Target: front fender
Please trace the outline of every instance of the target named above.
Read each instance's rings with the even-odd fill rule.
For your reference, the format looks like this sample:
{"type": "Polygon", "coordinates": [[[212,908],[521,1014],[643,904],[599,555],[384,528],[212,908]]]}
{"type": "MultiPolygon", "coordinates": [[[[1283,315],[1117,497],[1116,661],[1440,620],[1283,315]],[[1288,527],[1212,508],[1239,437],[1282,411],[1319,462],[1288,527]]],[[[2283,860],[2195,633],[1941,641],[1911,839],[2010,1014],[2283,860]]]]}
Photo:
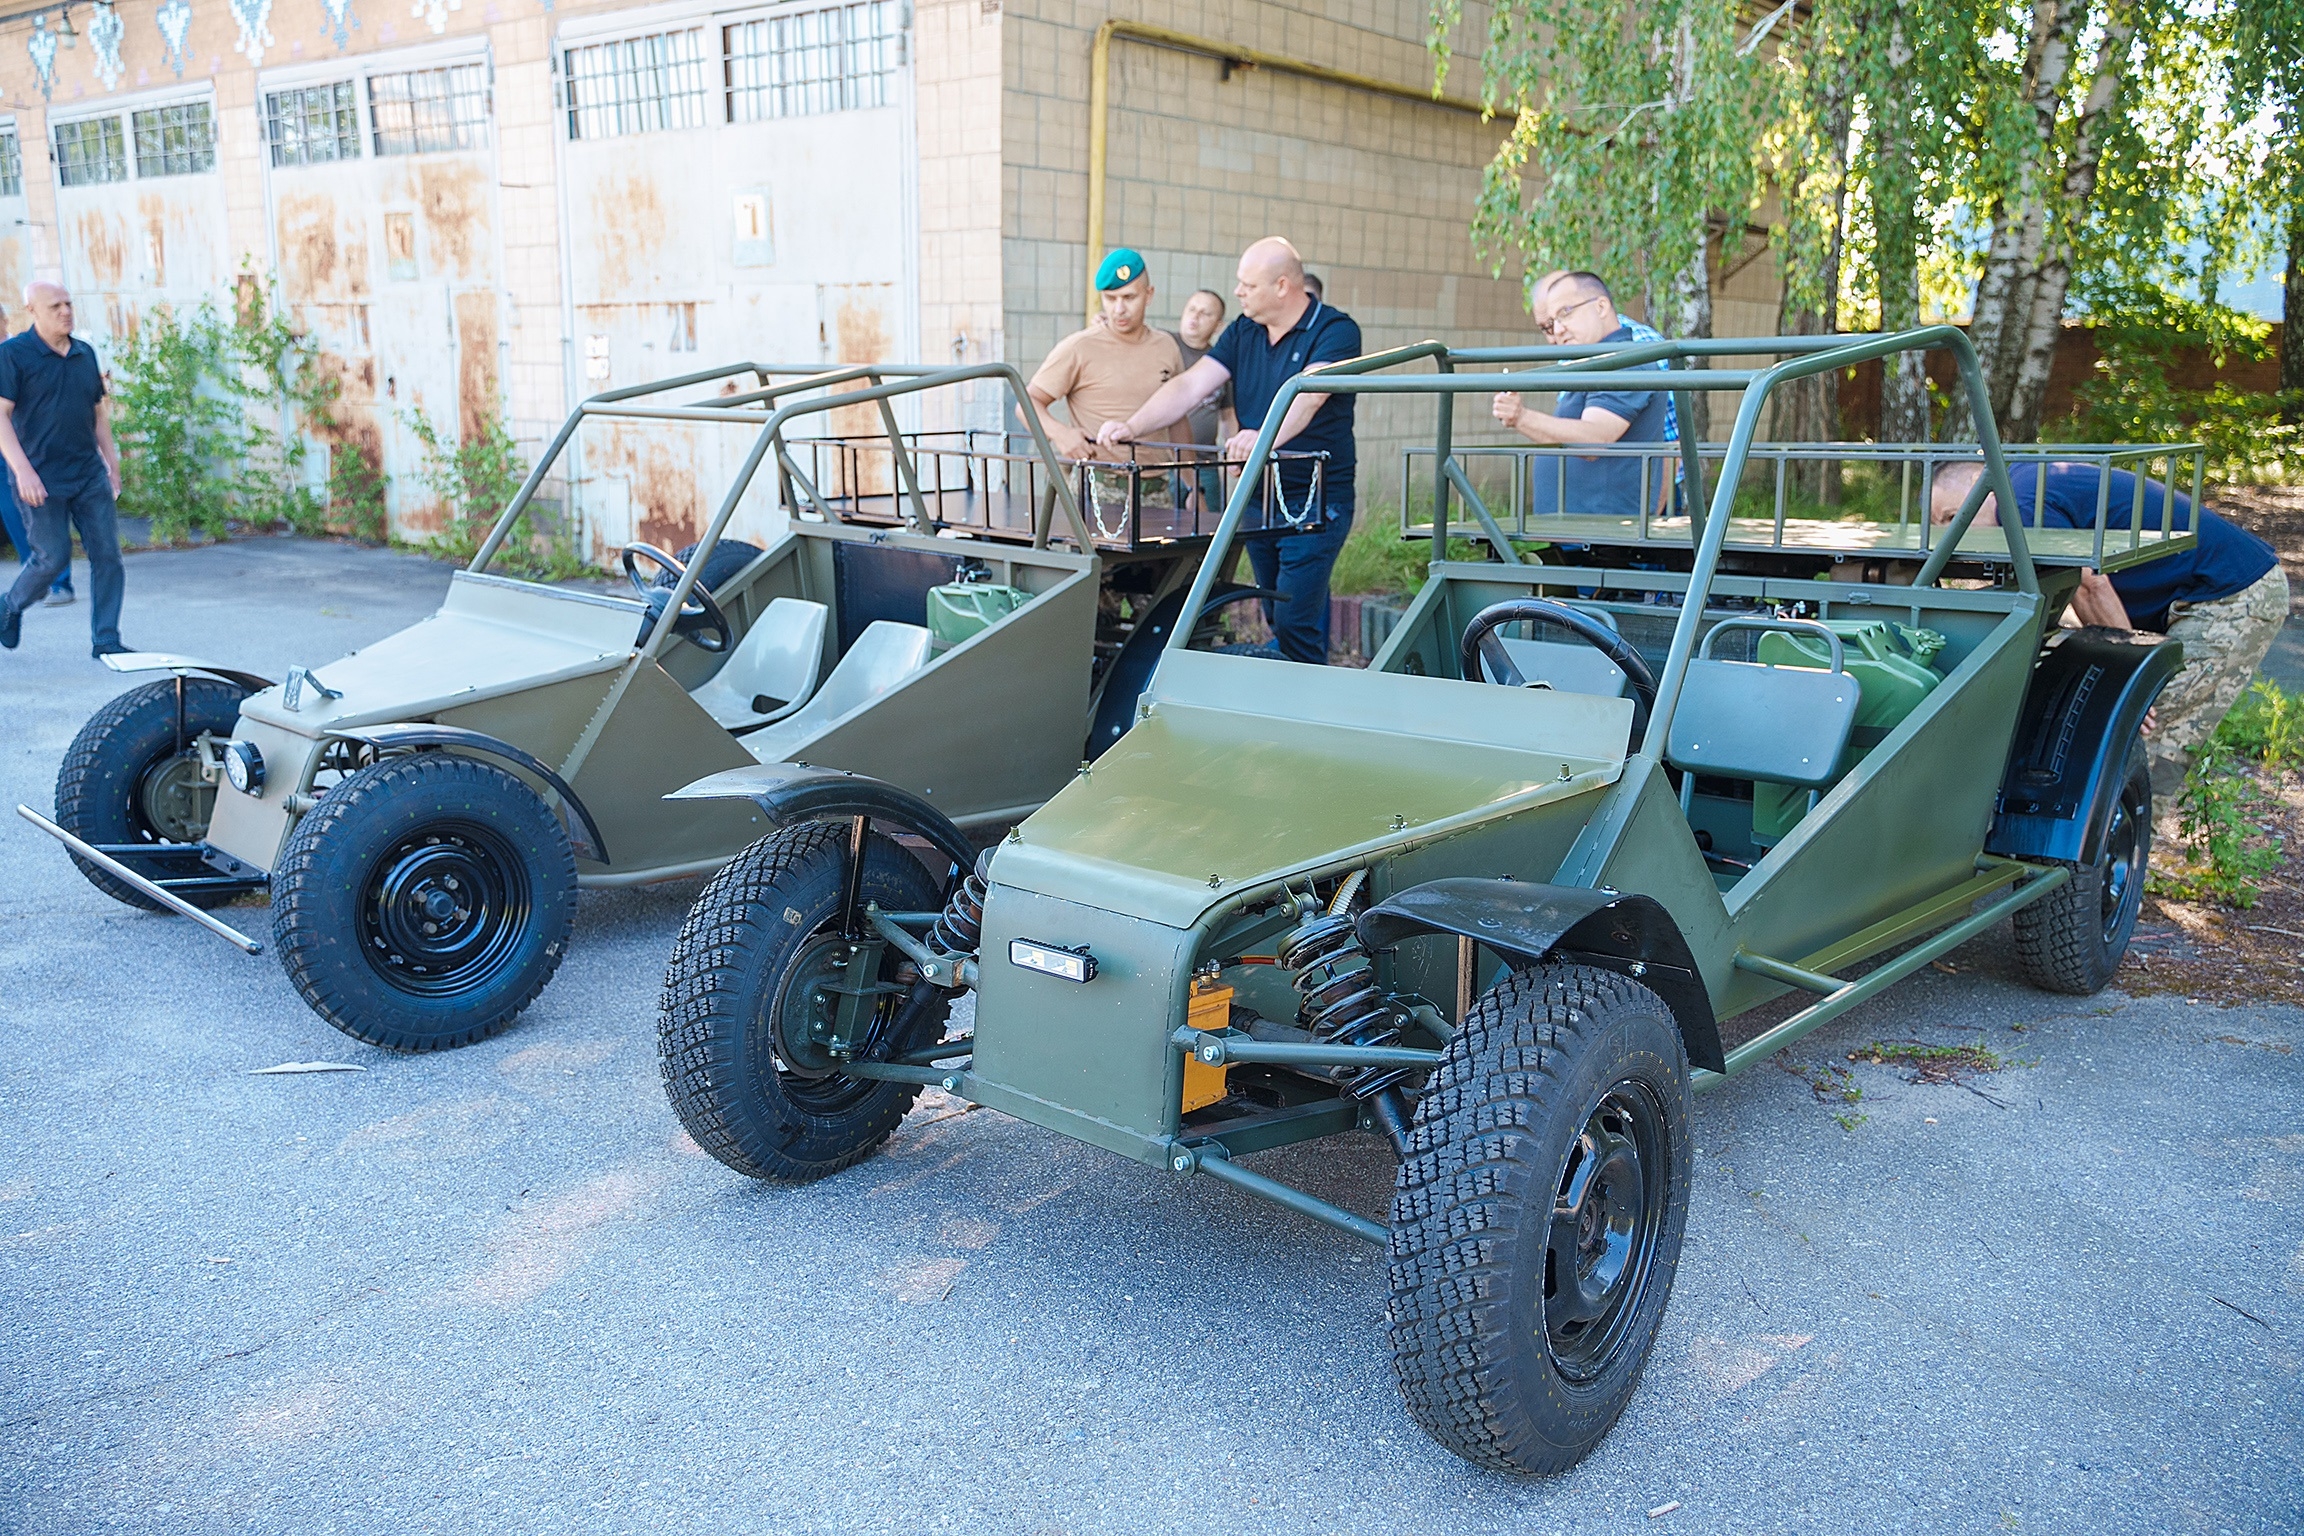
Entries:
{"type": "Polygon", "coordinates": [[[2063,632],[2052,640],[2031,676],[2009,757],[1986,851],[2017,858],[2091,864],[2098,858],[2108,804],[2124,783],[2130,749],[2147,711],[2183,661],[2182,643],[2153,634],[2093,627],[2063,632]]]}
{"type": "Polygon", "coordinates": [[[756,803],[772,824],[781,827],[814,820],[842,819],[862,815],[903,828],[924,838],[963,871],[973,867],[978,853],[956,824],[924,798],[898,786],[859,773],[798,762],[774,762],[732,769],[703,778],[667,795],[666,799],[745,799],[756,803]]]}
{"type": "Polygon", "coordinates": [[[1388,948],[1409,937],[1440,932],[1469,938],[1525,965],[1554,960],[1590,965],[1634,977],[1659,995],[1673,1013],[1693,1065],[1718,1072],[1726,1070],[1717,1021],[1690,947],[1669,914],[1654,898],[1586,888],[1490,879],[1448,878],[1412,887],[1369,909],[1358,922],[1362,941],[1372,948],[1388,948]]]}
{"type": "Polygon", "coordinates": [[[180,675],[195,673],[213,676],[240,686],[252,693],[274,686],[274,681],[258,674],[210,663],[197,658],[172,653],[129,652],[107,655],[100,658],[105,666],[116,673],[127,674],[151,671],[166,671],[180,675]]]}
{"type": "Polygon", "coordinates": [[[578,856],[604,864],[609,862],[604,839],[588,808],[555,770],[527,751],[495,737],[465,728],[429,723],[397,723],[327,731],[328,737],[361,743],[383,754],[431,748],[447,748],[467,754],[500,759],[544,781],[566,806],[575,823],[568,826],[572,848],[578,856]]]}

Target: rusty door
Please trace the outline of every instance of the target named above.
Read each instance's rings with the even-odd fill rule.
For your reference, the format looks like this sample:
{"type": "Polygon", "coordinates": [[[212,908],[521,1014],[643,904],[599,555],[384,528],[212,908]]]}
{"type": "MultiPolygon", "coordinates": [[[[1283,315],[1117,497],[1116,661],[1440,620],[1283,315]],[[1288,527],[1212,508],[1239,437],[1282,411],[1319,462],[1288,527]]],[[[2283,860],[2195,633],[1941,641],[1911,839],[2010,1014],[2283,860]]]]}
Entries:
{"type": "MultiPolygon", "coordinates": [[[[738,360],[795,364],[908,359],[915,354],[916,310],[905,246],[915,141],[907,128],[899,7],[888,0],[846,0],[838,5],[786,3],[769,14],[724,14],[636,32],[605,17],[566,25],[558,38],[566,95],[561,171],[578,376],[569,381],[572,398],[738,360]]],[[[578,496],[596,548],[612,548],[636,537],[673,549],[693,538],[723,497],[749,443],[733,431],[632,424],[588,433],[578,496]]],[[[742,536],[765,541],[781,529],[765,475],[731,526],[742,536]]],[[[812,432],[878,431],[878,415],[869,407],[838,413],[812,432]]],[[[885,461],[866,480],[886,480],[885,461]]]]}
{"type": "Polygon", "coordinates": [[[223,183],[215,165],[215,103],[205,91],[109,101],[102,112],[58,113],[49,125],[57,175],[57,232],[62,277],[75,298],[77,328],[110,367],[116,347],[148,307],[163,304],[185,311],[205,301],[225,305],[234,273],[223,183]]]}
{"type": "Polygon", "coordinates": [[[425,54],[266,74],[257,93],[265,128],[267,190],[282,296],[321,342],[323,365],[339,377],[336,438],[385,473],[391,528],[403,537],[428,538],[443,530],[446,510],[426,484],[427,453],[416,428],[419,415],[447,452],[501,419],[503,306],[492,101],[485,58],[425,54]]]}
{"type": "Polygon", "coordinates": [[[21,311],[21,296],[25,285],[31,280],[35,267],[34,230],[24,189],[22,146],[14,119],[0,115],[0,308],[5,310],[6,319],[0,333],[22,330],[29,320],[21,311]]]}

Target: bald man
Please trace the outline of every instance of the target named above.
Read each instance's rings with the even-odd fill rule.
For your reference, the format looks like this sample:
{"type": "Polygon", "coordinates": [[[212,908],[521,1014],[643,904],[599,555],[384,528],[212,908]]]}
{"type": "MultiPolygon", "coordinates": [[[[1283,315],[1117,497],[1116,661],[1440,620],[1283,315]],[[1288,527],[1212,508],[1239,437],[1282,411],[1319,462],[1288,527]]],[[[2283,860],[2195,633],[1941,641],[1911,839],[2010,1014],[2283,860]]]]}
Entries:
{"type": "MultiPolygon", "coordinates": [[[[1250,246],[1239,261],[1234,292],[1241,312],[1199,359],[1123,421],[1105,423],[1098,441],[1114,446],[1163,431],[1231,381],[1240,430],[1225,444],[1227,459],[1245,459],[1284,384],[1301,373],[1360,355],[1362,336],[1355,320],[1309,295],[1300,255],[1285,238],[1267,237],[1250,246]]],[[[1333,564],[1352,527],[1354,508],[1353,396],[1306,393],[1296,396],[1276,431],[1276,448],[1328,454],[1315,489],[1313,462],[1301,459],[1281,466],[1279,492],[1285,507],[1265,507],[1263,485],[1254,491],[1265,526],[1302,522],[1309,531],[1249,541],[1248,552],[1258,585],[1283,593],[1267,610],[1283,659],[1325,665],[1329,647],[1328,586],[1333,564]]]]}
{"type": "Polygon", "coordinates": [[[125,653],[118,629],[125,578],[118,548],[115,501],[121,481],[101,369],[90,345],[74,337],[72,298],[60,284],[35,282],[25,293],[33,327],[0,344],[0,455],[11,473],[35,555],[0,601],[0,648],[18,646],[22,614],[70,564],[72,530],[77,529],[90,564],[92,655],[125,653]]]}

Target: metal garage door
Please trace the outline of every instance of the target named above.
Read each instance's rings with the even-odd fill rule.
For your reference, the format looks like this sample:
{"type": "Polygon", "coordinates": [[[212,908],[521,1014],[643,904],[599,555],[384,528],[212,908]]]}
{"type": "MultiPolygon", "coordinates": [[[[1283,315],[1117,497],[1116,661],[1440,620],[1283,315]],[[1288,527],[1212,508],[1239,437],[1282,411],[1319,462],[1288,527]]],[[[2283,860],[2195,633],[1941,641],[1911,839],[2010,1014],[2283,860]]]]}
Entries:
{"type": "Polygon", "coordinates": [[[21,145],[13,118],[0,117],[0,308],[5,310],[6,322],[1,331],[21,330],[28,322],[20,303],[23,289],[33,276],[37,260],[33,229],[24,190],[21,145]]]}
{"type": "Polygon", "coordinates": [[[424,452],[409,423],[421,411],[445,445],[468,439],[501,413],[502,308],[491,73],[486,55],[468,50],[460,53],[417,52],[266,75],[260,85],[268,198],[284,301],[297,309],[342,383],[337,412],[344,439],[386,470],[394,532],[420,538],[439,530],[442,512],[422,483],[424,452]]]}
{"type": "Polygon", "coordinates": [[[99,113],[59,114],[49,126],[57,176],[57,220],[62,276],[75,297],[76,325],[109,367],[115,346],[146,308],[162,302],[186,309],[224,294],[233,280],[223,182],[216,170],[214,101],[205,89],[127,100],[99,113]]]}
{"type": "MultiPolygon", "coordinates": [[[[917,311],[907,236],[914,160],[899,3],[888,0],[826,5],[784,4],[772,12],[705,12],[637,34],[604,30],[610,18],[564,27],[557,56],[565,132],[562,174],[579,396],[743,359],[801,364],[914,357],[917,311]]],[[[670,548],[690,541],[715,509],[747,445],[736,433],[650,424],[589,433],[577,493],[596,547],[639,538],[670,548]]],[[[738,530],[757,540],[775,535],[778,518],[764,483],[739,515],[738,530]]],[[[845,413],[821,430],[870,430],[877,417],[869,406],[845,413]]]]}

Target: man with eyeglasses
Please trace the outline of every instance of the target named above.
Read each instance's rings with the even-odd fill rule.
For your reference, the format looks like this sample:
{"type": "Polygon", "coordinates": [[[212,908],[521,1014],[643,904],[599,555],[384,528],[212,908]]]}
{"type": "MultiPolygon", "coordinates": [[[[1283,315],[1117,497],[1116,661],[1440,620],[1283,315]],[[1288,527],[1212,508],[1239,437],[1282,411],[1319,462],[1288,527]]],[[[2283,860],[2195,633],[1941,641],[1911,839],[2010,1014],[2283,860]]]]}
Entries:
{"type": "MultiPolygon", "coordinates": [[[[1677,425],[1668,390],[1610,390],[1563,392],[1553,414],[1530,409],[1518,393],[1498,392],[1491,404],[1495,419],[1532,443],[1550,446],[1629,444],[1662,446],[1676,441],[1677,425]]],[[[1671,494],[1677,457],[1663,451],[1654,455],[1608,454],[1539,457],[1532,462],[1533,512],[1638,516],[1644,465],[1652,505],[1661,505],[1671,494]]],[[[1651,328],[1623,320],[1603,279],[1587,271],[1550,275],[1538,284],[1533,308],[1538,324],[1556,346],[1631,343],[1661,339],[1651,328]]],[[[1662,361],[1641,368],[1665,369],[1662,361]]]]}

